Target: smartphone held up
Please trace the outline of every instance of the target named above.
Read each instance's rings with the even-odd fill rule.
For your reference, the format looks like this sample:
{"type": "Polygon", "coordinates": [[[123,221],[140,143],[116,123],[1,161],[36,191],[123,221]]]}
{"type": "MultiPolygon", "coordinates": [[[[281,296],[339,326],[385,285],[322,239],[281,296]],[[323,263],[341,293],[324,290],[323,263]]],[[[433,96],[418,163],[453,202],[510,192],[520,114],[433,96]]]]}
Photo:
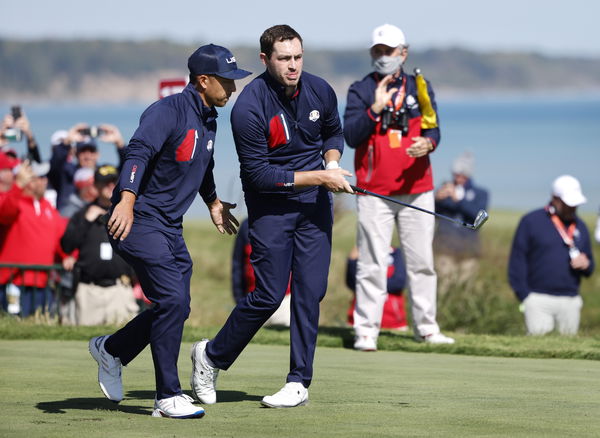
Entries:
{"type": "Polygon", "coordinates": [[[12,122],[12,126],[8,126],[2,133],[3,139],[9,142],[19,142],[22,138],[22,134],[21,130],[16,127],[15,124],[18,119],[22,117],[22,111],[20,105],[15,105],[11,107],[11,111],[10,113],[12,117],[13,121],[12,122]]]}

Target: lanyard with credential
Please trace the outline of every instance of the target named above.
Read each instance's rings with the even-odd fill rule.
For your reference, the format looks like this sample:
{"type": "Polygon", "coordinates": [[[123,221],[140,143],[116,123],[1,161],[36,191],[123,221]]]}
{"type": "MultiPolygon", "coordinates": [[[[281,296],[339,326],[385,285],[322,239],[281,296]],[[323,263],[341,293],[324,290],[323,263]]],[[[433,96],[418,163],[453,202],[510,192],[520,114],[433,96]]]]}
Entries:
{"type": "Polygon", "coordinates": [[[404,100],[406,92],[405,93],[406,85],[406,77],[403,77],[402,84],[399,90],[396,94],[396,97],[393,103],[391,98],[388,104],[388,105],[394,108],[395,111],[399,110],[402,107],[404,100]]]}
{"type": "Polygon", "coordinates": [[[580,253],[579,249],[575,245],[573,236],[574,237],[576,230],[576,226],[575,222],[571,223],[567,228],[564,224],[560,219],[550,208],[546,208],[549,214],[552,222],[557,231],[565,244],[569,249],[569,255],[571,259],[577,257],[580,253]]]}
{"type": "Polygon", "coordinates": [[[573,237],[575,233],[576,227],[575,222],[571,223],[567,228],[557,215],[551,213],[550,216],[552,222],[564,242],[569,248],[574,247],[574,242],[573,237]]]}

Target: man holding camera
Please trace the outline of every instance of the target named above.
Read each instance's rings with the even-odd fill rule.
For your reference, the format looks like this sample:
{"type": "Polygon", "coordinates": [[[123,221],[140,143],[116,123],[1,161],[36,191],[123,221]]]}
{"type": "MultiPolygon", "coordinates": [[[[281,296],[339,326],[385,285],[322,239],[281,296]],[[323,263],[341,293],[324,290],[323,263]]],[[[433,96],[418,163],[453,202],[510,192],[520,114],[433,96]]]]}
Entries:
{"type": "Polygon", "coordinates": [[[9,144],[13,142],[19,142],[25,139],[27,144],[27,159],[31,162],[36,162],[40,163],[41,159],[38,146],[33,133],[30,122],[20,105],[11,106],[11,112],[5,115],[0,124],[0,150],[10,156],[16,159],[17,155],[15,150],[9,144]]]}
{"type": "Polygon", "coordinates": [[[119,157],[118,169],[120,170],[125,158],[125,144],[122,136],[117,127],[109,124],[104,124],[97,126],[91,126],[85,123],[78,123],[67,131],[58,131],[53,135],[52,154],[50,162],[51,168],[48,176],[50,183],[57,193],[57,206],[59,210],[65,206],[71,194],[75,192],[74,175],[78,168],[87,167],[96,170],[99,154],[96,139],[108,143],[114,143],[119,157]]]}
{"type": "MultiPolygon", "coordinates": [[[[394,25],[384,24],[373,31],[370,53],[375,71],[350,86],[344,118],[344,135],[348,146],[356,148],[355,165],[358,186],[428,210],[434,210],[433,181],[429,155],[438,146],[440,138],[435,100],[432,88],[419,73],[415,76],[404,73],[402,66],[408,55],[408,47],[403,32],[394,25]]],[[[370,196],[358,196],[358,244],[359,254],[357,266],[356,307],[354,316],[355,340],[354,348],[363,351],[376,351],[383,308],[387,296],[386,285],[387,259],[394,226],[398,228],[401,247],[405,257],[415,340],[436,344],[453,343],[453,339],[442,334],[436,321],[436,295],[437,277],[434,269],[432,245],[435,224],[433,216],[370,196]]]]}

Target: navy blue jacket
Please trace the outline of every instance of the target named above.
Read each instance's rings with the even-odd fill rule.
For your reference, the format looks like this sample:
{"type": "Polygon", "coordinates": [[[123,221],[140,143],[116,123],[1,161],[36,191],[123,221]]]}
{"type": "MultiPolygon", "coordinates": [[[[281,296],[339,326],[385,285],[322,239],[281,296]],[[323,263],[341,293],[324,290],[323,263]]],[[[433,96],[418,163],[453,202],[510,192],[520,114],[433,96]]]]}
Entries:
{"type": "Polygon", "coordinates": [[[213,153],[217,125],[216,121],[217,113],[215,109],[206,107],[192,84],[188,84],[184,91],[157,101],[145,110],[140,119],[140,124],[126,149],[126,160],[123,166],[118,184],[113,195],[113,206],[119,202],[123,189],[137,194],[134,210],[134,222],[177,233],[181,233],[183,215],[189,208],[198,192],[206,203],[216,200],[216,191],[212,170],[214,166],[213,153]]]}
{"type": "Polygon", "coordinates": [[[324,80],[306,72],[302,73],[297,92],[291,99],[287,98],[281,85],[265,72],[248,84],[240,94],[231,112],[231,121],[234,139],[240,163],[240,174],[245,194],[279,193],[291,195],[294,191],[294,171],[310,171],[323,169],[323,154],[332,148],[343,152],[343,134],[337,107],[337,99],[333,90],[324,80]]]}
{"type": "MultiPolygon", "coordinates": [[[[440,127],[424,128],[421,109],[419,105],[416,78],[403,72],[396,80],[389,84],[388,88],[395,87],[399,89],[392,97],[393,102],[402,97],[401,91],[404,83],[405,98],[399,103],[408,113],[408,132],[399,138],[393,131],[382,132],[382,116],[374,113],[370,108],[374,101],[376,88],[382,77],[374,71],[351,85],[348,92],[346,109],[344,115],[344,137],[349,146],[356,149],[354,160],[357,186],[385,195],[398,195],[423,193],[434,189],[431,164],[429,154],[416,158],[410,157],[406,151],[412,144],[414,137],[423,136],[431,139],[434,149],[438,147],[440,140],[440,127]]],[[[425,82],[433,110],[437,113],[437,106],[434,93],[429,82],[425,82]]]]}
{"type": "Polygon", "coordinates": [[[574,237],[575,244],[580,251],[585,253],[590,261],[590,265],[586,271],[575,270],[570,267],[569,249],[565,244],[553,224],[548,213],[545,209],[539,209],[524,215],[519,224],[513,240],[508,269],[509,281],[519,300],[523,301],[530,292],[536,292],[559,296],[574,296],[578,294],[581,275],[590,276],[594,269],[594,264],[589,235],[587,228],[581,219],[576,218],[576,225],[577,231],[574,237]]]}
{"type": "MultiPolygon", "coordinates": [[[[473,257],[480,254],[480,244],[478,231],[474,231],[448,221],[438,221],[434,242],[435,250],[447,254],[468,257],[473,257]]],[[[435,202],[435,212],[460,220],[464,222],[473,223],[479,210],[483,209],[487,209],[488,201],[488,192],[484,189],[474,185],[471,178],[465,184],[464,189],[465,193],[463,199],[457,202],[449,197],[435,202]]]]}
{"type": "MultiPolygon", "coordinates": [[[[375,98],[375,90],[382,77],[375,72],[371,72],[361,80],[353,83],[348,91],[347,102],[344,118],[344,134],[347,144],[352,148],[357,148],[366,141],[373,133],[379,116],[370,110],[375,98]]],[[[421,114],[417,99],[417,90],[415,76],[402,72],[399,77],[388,85],[388,89],[393,87],[400,88],[405,77],[406,79],[406,91],[405,104],[409,111],[409,118],[419,117],[421,114]]],[[[435,148],[440,143],[440,128],[431,128],[422,130],[421,135],[431,139],[435,148]]],[[[426,81],[429,95],[432,101],[433,106],[437,114],[437,106],[434,93],[429,81],[426,81]]],[[[397,98],[397,92],[392,97],[393,102],[397,98]]]]}

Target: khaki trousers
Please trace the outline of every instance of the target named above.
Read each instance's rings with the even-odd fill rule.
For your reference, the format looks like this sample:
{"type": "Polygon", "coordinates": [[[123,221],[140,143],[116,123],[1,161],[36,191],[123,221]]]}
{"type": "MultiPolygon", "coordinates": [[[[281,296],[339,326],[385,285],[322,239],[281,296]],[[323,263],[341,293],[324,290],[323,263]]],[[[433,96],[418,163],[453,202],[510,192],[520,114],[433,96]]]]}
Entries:
{"type": "Polygon", "coordinates": [[[75,296],[76,308],[76,317],[78,325],[91,325],[120,324],[128,321],[137,314],[139,308],[135,300],[132,287],[124,285],[119,279],[114,286],[104,287],[92,284],[82,283],[78,284],[75,296]]]}
{"type": "Polygon", "coordinates": [[[559,333],[565,335],[574,335],[577,333],[580,321],[580,314],[583,303],[581,296],[557,296],[541,293],[531,292],[523,302],[525,321],[529,335],[542,335],[550,332],[557,328],[559,333]]]}
{"type": "MultiPolygon", "coordinates": [[[[395,226],[398,230],[400,243],[406,264],[408,292],[414,332],[422,337],[440,332],[436,319],[436,293],[437,279],[434,265],[432,245],[435,221],[433,216],[414,209],[385,201],[375,197],[358,195],[357,199],[358,209],[358,229],[357,242],[359,254],[357,265],[356,304],[354,315],[354,328],[357,335],[378,337],[384,304],[387,297],[387,260],[395,226]]],[[[420,194],[395,196],[400,201],[433,211],[434,207],[433,191],[420,194]]]]}

